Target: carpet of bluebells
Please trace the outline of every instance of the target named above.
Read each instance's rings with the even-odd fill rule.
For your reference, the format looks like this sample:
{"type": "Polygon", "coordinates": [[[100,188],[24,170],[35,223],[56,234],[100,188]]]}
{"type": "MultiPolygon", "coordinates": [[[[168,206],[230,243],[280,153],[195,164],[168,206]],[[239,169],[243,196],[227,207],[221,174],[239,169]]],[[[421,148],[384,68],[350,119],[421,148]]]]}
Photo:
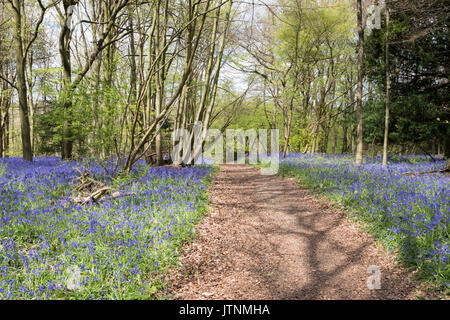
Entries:
{"type": "Polygon", "coordinates": [[[116,198],[108,196],[98,204],[79,205],[70,200],[79,174],[72,168],[82,166],[76,162],[63,162],[53,157],[38,157],[30,164],[18,158],[0,159],[0,299],[147,299],[162,286],[157,277],[175,261],[178,249],[182,242],[192,236],[194,223],[198,222],[207,207],[207,185],[210,180],[212,168],[207,166],[183,168],[163,167],[153,168],[140,164],[130,174],[111,180],[101,166],[92,165],[90,169],[94,178],[110,184],[117,190],[122,190],[123,196],[116,198]]]}
{"type": "Polygon", "coordinates": [[[438,173],[410,175],[406,172],[427,172],[445,167],[446,162],[441,159],[434,161],[425,156],[408,156],[391,158],[387,167],[383,169],[380,157],[366,158],[362,167],[353,166],[354,157],[349,155],[301,154],[292,154],[280,161],[280,174],[300,177],[301,183],[326,193],[328,197],[352,209],[356,216],[366,222],[370,231],[390,249],[397,252],[400,259],[408,265],[418,269],[425,278],[444,286],[447,291],[450,287],[450,269],[449,265],[450,247],[449,233],[450,227],[450,178],[438,173]]]}

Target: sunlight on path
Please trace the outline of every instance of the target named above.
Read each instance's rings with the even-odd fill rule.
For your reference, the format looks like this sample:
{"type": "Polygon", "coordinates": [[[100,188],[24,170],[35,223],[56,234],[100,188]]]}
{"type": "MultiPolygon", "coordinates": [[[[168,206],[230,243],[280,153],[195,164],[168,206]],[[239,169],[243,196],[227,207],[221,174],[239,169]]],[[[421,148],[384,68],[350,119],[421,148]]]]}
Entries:
{"type": "Polygon", "coordinates": [[[369,235],[362,233],[354,223],[346,219],[343,213],[310,195],[307,190],[300,189],[295,181],[274,176],[262,176],[257,169],[242,165],[223,165],[210,188],[212,209],[198,229],[199,237],[185,248],[181,259],[182,269],[170,279],[175,298],[186,299],[415,299],[421,292],[419,284],[411,279],[412,275],[394,267],[393,257],[380,248],[369,235]],[[381,289],[371,291],[366,284],[372,273],[366,271],[370,265],[379,266],[381,273],[381,289]]]}

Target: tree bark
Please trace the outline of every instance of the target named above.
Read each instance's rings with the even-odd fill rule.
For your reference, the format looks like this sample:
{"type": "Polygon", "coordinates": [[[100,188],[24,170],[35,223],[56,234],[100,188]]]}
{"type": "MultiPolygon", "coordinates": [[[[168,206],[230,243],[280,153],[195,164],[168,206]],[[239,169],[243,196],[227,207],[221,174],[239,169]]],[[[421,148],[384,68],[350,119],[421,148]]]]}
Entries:
{"type": "Polygon", "coordinates": [[[347,137],[348,133],[348,127],[346,123],[345,122],[343,129],[343,133],[342,144],[341,153],[344,154],[348,152],[348,141],[347,137]]]}
{"type": "Polygon", "coordinates": [[[63,122],[63,131],[61,157],[63,160],[72,158],[73,140],[71,134],[71,116],[70,116],[72,104],[71,98],[72,94],[71,79],[72,71],[71,73],[70,50],[70,40],[71,32],[67,23],[68,23],[72,14],[70,7],[76,4],[74,1],[69,1],[65,0],[63,4],[64,8],[64,18],[61,26],[61,30],[59,36],[59,52],[63,69],[63,102],[62,100],[64,117],[63,122]]]}
{"type": "MultiPolygon", "coordinates": [[[[165,58],[166,44],[166,40],[168,12],[168,0],[165,0],[164,6],[163,21],[163,27],[159,19],[160,11],[160,2],[158,1],[156,5],[155,17],[157,17],[156,26],[156,41],[155,46],[157,50],[157,55],[161,54],[161,58],[159,61],[159,70],[157,75],[156,98],[155,96],[156,104],[155,115],[158,116],[161,112],[164,101],[164,86],[166,75],[165,73],[166,69],[165,64],[166,60],[165,58]]],[[[160,166],[164,163],[163,159],[162,148],[162,132],[161,124],[158,123],[156,126],[157,134],[155,140],[156,161],[156,165],[160,166]]]]}
{"type": "Polygon", "coordinates": [[[386,58],[385,56],[386,88],[386,95],[385,100],[386,98],[385,123],[384,139],[383,150],[383,156],[382,165],[386,167],[387,161],[388,145],[389,127],[389,123],[390,101],[390,92],[391,86],[390,79],[390,75],[389,44],[389,10],[387,6],[387,1],[386,3],[386,35],[385,52],[386,58]]]}
{"type": "Polygon", "coordinates": [[[27,161],[32,161],[32,153],[31,136],[29,116],[27,101],[27,90],[25,74],[25,63],[23,47],[24,45],[22,35],[22,25],[21,4],[19,0],[13,0],[14,24],[14,43],[16,67],[16,76],[19,106],[19,112],[21,127],[22,151],[23,159],[27,161]]]}
{"type": "Polygon", "coordinates": [[[355,164],[359,167],[362,163],[363,159],[363,118],[362,101],[363,79],[363,54],[364,32],[362,14],[362,0],[357,0],[357,13],[358,35],[358,61],[357,65],[358,71],[357,70],[358,76],[357,103],[357,143],[355,164]]]}

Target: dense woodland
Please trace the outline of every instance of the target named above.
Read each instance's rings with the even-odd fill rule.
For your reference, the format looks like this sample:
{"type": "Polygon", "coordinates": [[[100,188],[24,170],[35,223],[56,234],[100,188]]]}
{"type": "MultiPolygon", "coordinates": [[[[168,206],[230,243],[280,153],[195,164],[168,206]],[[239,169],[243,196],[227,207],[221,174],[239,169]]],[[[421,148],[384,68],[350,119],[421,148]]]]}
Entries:
{"type": "Polygon", "coordinates": [[[0,157],[21,155],[26,161],[37,155],[57,155],[64,159],[91,156],[105,158],[114,155],[123,155],[123,166],[130,168],[140,157],[160,166],[173,147],[172,132],[179,127],[191,130],[195,121],[202,121],[203,130],[213,127],[223,131],[229,128],[280,129],[281,152],[355,153],[357,163],[362,161],[362,155],[415,154],[450,154],[449,99],[448,6],[444,0],[338,1],[287,0],[274,1],[208,0],[195,1],[161,0],[142,1],[136,0],[2,0],[0,6],[0,157]],[[372,5],[378,5],[379,11],[370,9],[372,5]]]}
{"type": "MultiPolygon", "coordinates": [[[[0,300],[19,299],[216,299],[262,301],[282,299],[448,299],[450,295],[450,210],[449,9],[448,1],[433,0],[0,0],[0,300]],[[213,147],[215,159],[221,146],[231,150],[226,129],[239,129],[247,138],[232,142],[239,165],[210,163],[212,152],[197,158],[199,147],[213,147]],[[258,157],[253,157],[255,142],[243,152],[242,143],[254,132],[267,132],[268,148],[258,146],[258,157]],[[226,134],[228,144],[213,144],[209,129],[226,134]],[[195,151],[177,158],[178,146],[195,151]]],[[[175,307],[176,319],[188,313],[175,307]]]]}

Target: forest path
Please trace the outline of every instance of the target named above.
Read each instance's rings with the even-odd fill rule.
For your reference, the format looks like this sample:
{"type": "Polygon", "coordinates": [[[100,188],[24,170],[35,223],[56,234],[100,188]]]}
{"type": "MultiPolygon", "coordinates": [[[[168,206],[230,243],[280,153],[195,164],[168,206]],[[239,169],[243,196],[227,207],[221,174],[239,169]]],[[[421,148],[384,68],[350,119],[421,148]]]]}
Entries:
{"type": "Polygon", "coordinates": [[[341,211],[312,196],[308,190],[300,188],[294,179],[261,175],[258,169],[243,165],[222,165],[210,188],[211,210],[198,226],[196,239],[184,247],[179,260],[182,265],[168,276],[169,290],[175,299],[413,299],[421,292],[419,282],[412,280],[412,275],[394,266],[393,256],[378,246],[368,234],[361,232],[355,223],[347,219],[341,211]],[[372,274],[367,271],[370,265],[379,266],[381,273],[381,290],[368,290],[367,281],[372,274]]]}

